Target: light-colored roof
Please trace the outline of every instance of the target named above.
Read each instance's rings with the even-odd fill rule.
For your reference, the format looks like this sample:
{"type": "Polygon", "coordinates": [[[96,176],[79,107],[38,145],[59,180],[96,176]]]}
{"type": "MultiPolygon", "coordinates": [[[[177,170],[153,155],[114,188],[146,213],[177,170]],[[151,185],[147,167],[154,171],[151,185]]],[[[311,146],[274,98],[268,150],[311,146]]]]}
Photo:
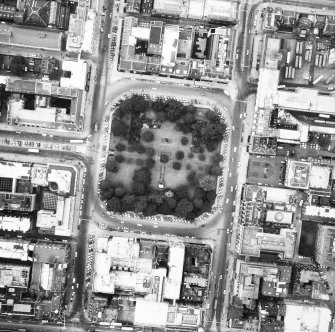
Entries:
{"type": "Polygon", "coordinates": [[[157,302],[138,299],[136,302],[134,318],[134,324],[141,326],[155,326],[160,327],[166,325],[168,312],[168,303],[164,302],[157,302]]]}
{"type": "Polygon", "coordinates": [[[26,261],[28,257],[28,251],[29,241],[21,240],[23,241],[15,240],[8,240],[2,239],[0,242],[0,257],[10,259],[15,259],[19,260],[26,261]]]}
{"type": "Polygon", "coordinates": [[[329,329],[329,325],[331,321],[331,317],[332,315],[331,311],[327,306],[323,306],[312,303],[311,304],[301,303],[295,303],[289,300],[287,304],[285,299],[286,307],[286,313],[284,323],[284,332],[301,332],[305,331],[314,332],[327,332],[329,329]]]}
{"type": "Polygon", "coordinates": [[[205,4],[205,1],[203,0],[190,0],[189,3],[189,10],[188,15],[189,17],[198,18],[202,18],[203,16],[205,4]]]}
{"type": "Polygon", "coordinates": [[[179,299],[181,282],[182,281],[183,267],[184,261],[185,247],[181,245],[179,246],[173,246],[169,247],[169,256],[168,265],[169,267],[168,278],[165,279],[164,290],[164,297],[168,299],[179,299]]]}
{"type": "Polygon", "coordinates": [[[290,259],[293,258],[296,240],[296,231],[289,229],[281,229],[279,234],[263,233],[261,228],[257,226],[241,226],[242,234],[241,242],[240,251],[242,255],[247,255],[259,257],[261,251],[268,252],[276,252],[281,255],[286,259],[290,259]]]}
{"type": "Polygon", "coordinates": [[[316,112],[326,114],[335,114],[334,102],[335,104],[335,97],[330,95],[319,95],[318,90],[303,88],[297,88],[295,92],[286,90],[278,90],[276,95],[273,101],[273,104],[279,107],[284,109],[300,111],[305,112],[316,112]]]}
{"type": "Polygon", "coordinates": [[[316,216],[322,217],[325,218],[330,218],[335,219],[335,208],[330,207],[328,206],[324,207],[309,205],[305,207],[304,212],[305,215],[316,216]]]}
{"type": "Polygon", "coordinates": [[[88,67],[86,62],[81,60],[77,61],[72,61],[66,60],[62,62],[62,70],[65,71],[70,71],[72,76],[68,77],[61,77],[60,84],[61,87],[70,88],[80,89],[83,90],[85,89],[87,72],[87,67],[88,67]]]}
{"type": "Polygon", "coordinates": [[[177,55],[178,42],[179,38],[179,26],[175,25],[167,25],[165,28],[164,36],[163,37],[162,58],[161,65],[166,66],[174,66],[177,55]]]}
{"type": "Polygon", "coordinates": [[[0,177],[9,177],[15,179],[25,178],[29,179],[31,175],[31,167],[29,164],[25,164],[17,162],[1,161],[0,164],[0,177]]]}
{"type": "Polygon", "coordinates": [[[5,24],[1,24],[0,29],[0,44],[10,44],[14,46],[33,48],[37,48],[55,51],[61,51],[61,39],[62,33],[55,30],[35,28],[13,25],[9,26],[5,24]]]}
{"type": "Polygon", "coordinates": [[[96,22],[95,24],[96,16],[97,16],[95,10],[91,9],[89,9],[87,14],[87,18],[86,18],[84,31],[82,43],[82,50],[89,53],[92,53],[93,42],[95,34],[95,28],[96,22]]]}
{"type": "Polygon", "coordinates": [[[21,101],[10,101],[8,109],[8,116],[14,120],[18,119],[19,123],[56,123],[56,108],[51,107],[49,108],[44,108],[38,107],[34,110],[26,109],[22,108],[21,101]]]}
{"type": "Polygon", "coordinates": [[[319,188],[326,189],[329,187],[330,175],[330,168],[316,165],[312,165],[310,175],[310,187],[315,188],[319,188]]]}
{"type": "Polygon", "coordinates": [[[61,193],[69,193],[71,189],[71,186],[72,174],[69,170],[65,169],[53,168],[49,168],[47,177],[49,182],[53,182],[57,183],[58,187],[58,192],[61,193]]]}
{"type": "Polygon", "coordinates": [[[283,188],[269,187],[262,187],[262,190],[266,192],[266,201],[272,202],[289,204],[290,202],[289,200],[291,196],[293,196],[297,193],[295,190],[283,188]]]}
{"type": "Polygon", "coordinates": [[[278,223],[283,224],[291,224],[293,216],[293,212],[281,211],[268,210],[266,213],[266,222],[278,223]]]}
{"type": "Polygon", "coordinates": [[[137,27],[133,27],[131,31],[131,36],[132,36],[137,39],[148,40],[149,40],[150,32],[150,27],[146,27],[138,26],[137,27]]]}
{"type": "Polygon", "coordinates": [[[206,0],[208,1],[203,1],[205,2],[204,11],[204,17],[209,17],[218,18],[216,17],[225,18],[229,18],[231,17],[236,18],[237,16],[237,11],[238,5],[236,2],[221,0],[206,0]]]}
{"type": "Polygon", "coordinates": [[[166,13],[166,14],[173,13],[179,14],[183,5],[183,0],[155,0],[153,5],[153,9],[159,12],[166,13]]]}
{"type": "Polygon", "coordinates": [[[25,233],[26,232],[30,229],[30,218],[20,217],[0,216],[0,229],[10,231],[20,231],[25,233]]]}

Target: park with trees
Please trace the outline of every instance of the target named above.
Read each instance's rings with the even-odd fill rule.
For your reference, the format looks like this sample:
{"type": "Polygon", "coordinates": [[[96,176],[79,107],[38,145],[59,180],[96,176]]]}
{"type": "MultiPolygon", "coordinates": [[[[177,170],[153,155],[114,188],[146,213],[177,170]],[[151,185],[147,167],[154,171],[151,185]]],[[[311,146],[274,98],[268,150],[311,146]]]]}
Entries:
{"type": "Polygon", "coordinates": [[[226,125],[223,119],[215,112],[208,108],[197,108],[192,105],[186,105],[174,99],[153,99],[135,94],[119,102],[114,112],[111,127],[110,154],[106,162],[106,177],[100,184],[101,199],[106,202],[107,209],[116,213],[133,212],[147,216],[159,214],[166,215],[171,215],[191,221],[206,212],[210,212],[215,201],[217,179],[222,173],[221,165],[224,158],[220,153],[222,140],[226,138],[226,125]]]}

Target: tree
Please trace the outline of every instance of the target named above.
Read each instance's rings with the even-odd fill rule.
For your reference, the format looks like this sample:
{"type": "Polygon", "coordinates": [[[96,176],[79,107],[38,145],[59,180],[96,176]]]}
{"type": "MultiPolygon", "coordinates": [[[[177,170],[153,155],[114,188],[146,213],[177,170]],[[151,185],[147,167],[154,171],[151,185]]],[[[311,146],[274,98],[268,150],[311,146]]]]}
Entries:
{"type": "Polygon", "coordinates": [[[220,162],[224,159],[222,155],[220,153],[216,153],[215,155],[211,157],[211,160],[214,165],[214,163],[218,163],[220,162]]]}
{"type": "Polygon", "coordinates": [[[123,187],[117,187],[115,190],[115,196],[120,197],[122,197],[126,192],[125,188],[123,187]]]}
{"type": "Polygon", "coordinates": [[[111,160],[108,160],[105,167],[106,167],[107,171],[113,172],[114,173],[118,172],[118,168],[119,169],[118,165],[115,161],[111,160]]]}
{"type": "Polygon", "coordinates": [[[148,205],[146,197],[141,196],[137,196],[135,200],[134,211],[137,213],[143,212],[144,210],[147,206],[148,205]]]}
{"type": "Polygon", "coordinates": [[[136,161],[136,165],[139,166],[144,166],[145,162],[143,159],[137,158],[136,161]]]}
{"type": "Polygon", "coordinates": [[[162,111],[158,112],[156,112],[157,121],[161,122],[162,124],[165,120],[166,122],[166,116],[164,112],[162,111]]]}
{"type": "Polygon", "coordinates": [[[198,177],[195,171],[190,171],[192,172],[189,172],[187,176],[187,180],[190,185],[194,185],[198,183],[198,177]]]}
{"type": "Polygon", "coordinates": [[[183,145],[187,145],[189,143],[189,139],[185,136],[184,135],[181,139],[181,144],[183,145]]]}
{"type": "Polygon", "coordinates": [[[215,123],[220,122],[220,116],[214,112],[209,110],[210,111],[207,111],[205,115],[208,120],[210,120],[210,122],[215,123]]]}
{"type": "Polygon", "coordinates": [[[156,214],[157,214],[157,206],[153,204],[150,204],[144,209],[143,214],[146,216],[152,216],[156,214]]]}
{"type": "Polygon", "coordinates": [[[138,154],[143,154],[147,151],[146,150],[145,146],[144,146],[140,144],[136,146],[136,150],[138,154]]]}
{"type": "Polygon", "coordinates": [[[215,190],[211,190],[207,192],[206,196],[208,200],[208,201],[213,202],[215,200],[216,196],[216,192],[215,190]]]}
{"type": "MultiPolygon", "coordinates": [[[[165,199],[162,204],[158,207],[158,213],[165,215],[168,215],[172,213],[172,209],[171,208],[165,199]]],[[[174,208],[176,206],[175,204],[174,208]]]]}
{"type": "Polygon", "coordinates": [[[179,186],[175,188],[175,197],[178,198],[182,198],[187,197],[187,196],[189,192],[189,186],[187,185],[179,185],[179,186]]]}
{"type": "Polygon", "coordinates": [[[166,200],[167,203],[170,208],[170,209],[174,209],[176,207],[177,203],[177,202],[174,198],[168,197],[166,200]]]}
{"type": "Polygon", "coordinates": [[[103,179],[100,183],[100,189],[103,190],[107,190],[112,186],[112,182],[110,180],[106,179],[104,181],[103,179]]]}
{"type": "Polygon", "coordinates": [[[134,195],[130,195],[126,194],[122,197],[121,202],[123,211],[132,211],[134,208],[135,197],[134,195]]]}
{"type": "Polygon", "coordinates": [[[24,72],[24,68],[26,65],[26,59],[22,56],[14,56],[11,60],[10,66],[11,68],[11,73],[17,76],[22,76],[24,72]]]}
{"type": "Polygon", "coordinates": [[[124,144],[120,143],[118,143],[115,147],[115,148],[118,152],[122,152],[126,150],[126,146],[124,144]]]}
{"type": "Polygon", "coordinates": [[[125,161],[125,157],[121,154],[115,156],[115,161],[118,163],[123,163],[125,161]]]}
{"type": "Polygon", "coordinates": [[[153,168],[155,164],[155,160],[153,159],[146,159],[145,162],[145,164],[148,169],[152,169],[153,168]]]}
{"type": "Polygon", "coordinates": [[[206,159],[206,158],[205,154],[200,154],[199,153],[198,158],[200,161],[205,161],[206,159]]]}
{"type": "Polygon", "coordinates": [[[146,194],[145,193],[147,189],[147,185],[146,187],[145,183],[141,182],[133,181],[132,186],[132,190],[135,194],[140,195],[146,194]]]}
{"type": "Polygon", "coordinates": [[[216,188],[216,178],[214,176],[210,175],[206,175],[202,177],[199,182],[199,186],[205,191],[215,190],[216,188]]]}
{"type": "Polygon", "coordinates": [[[111,199],[107,201],[107,206],[108,210],[116,212],[121,212],[122,210],[121,202],[119,198],[117,197],[112,197],[111,199]]]}
{"type": "Polygon", "coordinates": [[[166,113],[166,117],[169,121],[174,122],[179,119],[180,119],[182,115],[183,115],[185,110],[185,106],[180,102],[174,99],[169,99],[167,102],[166,113]]]}
{"type": "Polygon", "coordinates": [[[193,204],[196,209],[197,209],[201,210],[203,206],[203,200],[200,198],[196,197],[195,199],[194,197],[193,204]]]}
{"type": "Polygon", "coordinates": [[[155,150],[151,147],[147,147],[145,152],[146,154],[147,155],[151,157],[153,157],[155,154],[155,150]]]}
{"type": "Polygon", "coordinates": [[[146,167],[142,167],[141,169],[137,170],[134,172],[133,181],[138,182],[140,182],[145,184],[148,186],[150,185],[151,181],[151,174],[150,170],[146,167]]]}
{"type": "Polygon", "coordinates": [[[128,127],[125,123],[125,122],[119,119],[116,118],[112,120],[111,130],[114,136],[118,137],[119,136],[126,138],[128,134],[128,127]]]}
{"type": "Polygon", "coordinates": [[[172,166],[174,170],[180,170],[181,168],[181,163],[179,162],[174,162],[172,166]]]}
{"type": "Polygon", "coordinates": [[[149,104],[147,100],[143,96],[135,94],[131,96],[131,97],[124,100],[120,103],[118,109],[117,108],[118,114],[121,118],[122,117],[127,114],[131,113],[136,114],[143,112],[148,108],[149,104]]]}
{"type": "Polygon", "coordinates": [[[168,163],[169,161],[169,156],[165,154],[162,154],[160,157],[160,162],[163,163],[168,163]]]}
{"type": "Polygon", "coordinates": [[[208,152],[212,152],[216,150],[218,145],[218,143],[214,141],[207,141],[206,144],[206,148],[208,152]]]}
{"type": "Polygon", "coordinates": [[[130,147],[129,145],[127,149],[129,153],[130,151],[132,153],[136,151],[136,146],[134,145],[130,145],[130,147]]]}
{"type": "Polygon", "coordinates": [[[142,139],[146,142],[152,142],[154,139],[154,134],[150,131],[145,131],[142,135],[142,139]]]}
{"type": "Polygon", "coordinates": [[[179,150],[180,151],[177,151],[175,155],[177,160],[182,160],[184,157],[184,152],[179,150]]]}
{"type": "Polygon", "coordinates": [[[162,98],[158,98],[152,102],[152,108],[156,113],[158,115],[157,113],[163,113],[166,111],[167,103],[162,98]]]}
{"type": "Polygon", "coordinates": [[[104,200],[108,200],[112,198],[114,193],[114,190],[111,186],[110,188],[103,190],[101,190],[101,199],[104,200]]]}
{"type": "Polygon", "coordinates": [[[219,166],[219,165],[215,165],[211,168],[210,173],[211,174],[215,176],[221,176],[223,171],[222,167],[219,166]]]}
{"type": "Polygon", "coordinates": [[[185,198],[182,198],[177,204],[175,211],[178,216],[182,217],[186,217],[187,214],[193,210],[193,206],[192,202],[185,198]]]}

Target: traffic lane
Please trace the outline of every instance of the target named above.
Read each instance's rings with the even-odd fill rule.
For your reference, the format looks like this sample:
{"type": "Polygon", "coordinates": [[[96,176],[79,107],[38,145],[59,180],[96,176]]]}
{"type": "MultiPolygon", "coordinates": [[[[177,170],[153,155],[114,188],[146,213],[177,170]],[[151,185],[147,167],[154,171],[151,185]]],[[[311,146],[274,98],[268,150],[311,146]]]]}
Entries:
{"type": "Polygon", "coordinates": [[[80,239],[77,244],[77,256],[75,259],[74,277],[76,278],[76,283],[78,283],[78,289],[75,284],[75,290],[76,294],[74,303],[73,304],[73,313],[79,312],[82,310],[83,302],[83,297],[85,286],[85,279],[86,261],[87,243],[87,239],[88,223],[85,221],[81,221],[80,232],[78,238],[80,239]]]}
{"type": "Polygon", "coordinates": [[[38,141],[39,140],[43,141],[47,141],[51,143],[55,143],[55,141],[60,142],[69,142],[72,138],[63,137],[63,136],[52,135],[42,134],[37,134],[28,132],[24,132],[24,128],[21,130],[12,131],[0,130],[0,135],[4,135],[8,138],[14,138],[18,140],[29,140],[29,139],[38,141]],[[52,138],[52,140],[49,139],[52,138]]]}
{"type": "Polygon", "coordinates": [[[28,332],[32,331],[37,332],[59,332],[60,330],[72,332],[85,332],[87,331],[86,327],[81,327],[77,325],[80,325],[76,323],[66,322],[65,327],[63,325],[50,323],[47,324],[37,323],[33,321],[25,320],[20,320],[24,322],[25,323],[21,323],[13,318],[11,318],[11,323],[7,322],[3,320],[0,321],[0,328],[3,329],[7,329],[12,330],[13,328],[17,329],[25,327],[28,331],[28,332]]]}
{"type": "Polygon", "coordinates": [[[166,93],[172,93],[179,97],[185,98],[189,97],[193,99],[199,98],[204,99],[209,99],[213,100],[218,103],[222,103],[227,106],[232,110],[233,105],[229,96],[228,96],[223,92],[220,94],[216,92],[211,92],[210,89],[201,89],[196,87],[190,86],[182,86],[174,84],[165,84],[148,82],[140,80],[132,80],[128,78],[123,78],[117,82],[117,86],[112,89],[108,96],[107,100],[111,103],[115,99],[125,93],[131,93],[130,90],[134,90],[134,93],[138,92],[149,93],[153,95],[163,95],[166,93]],[[205,93],[207,96],[200,96],[201,92],[205,93]],[[153,87],[157,90],[152,90],[153,87]]]}

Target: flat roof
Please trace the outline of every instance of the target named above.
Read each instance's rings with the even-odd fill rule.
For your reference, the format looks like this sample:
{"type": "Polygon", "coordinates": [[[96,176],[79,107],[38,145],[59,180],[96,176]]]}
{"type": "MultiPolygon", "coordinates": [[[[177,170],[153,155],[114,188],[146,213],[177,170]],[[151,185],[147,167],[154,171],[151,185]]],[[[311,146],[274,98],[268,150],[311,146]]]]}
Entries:
{"type": "Polygon", "coordinates": [[[149,43],[155,44],[159,44],[161,40],[162,27],[152,26],[151,26],[150,30],[149,43]]]}
{"type": "Polygon", "coordinates": [[[322,95],[318,94],[318,90],[302,88],[297,88],[296,91],[278,90],[274,99],[273,103],[277,106],[284,109],[306,112],[316,112],[326,114],[335,114],[334,102],[335,104],[335,97],[330,95],[322,95]]]}
{"type": "Polygon", "coordinates": [[[174,66],[176,61],[178,44],[179,36],[179,26],[175,25],[167,25],[165,28],[163,40],[162,55],[162,60],[161,62],[162,66],[174,66]]]}
{"type": "Polygon", "coordinates": [[[0,177],[9,177],[14,179],[16,178],[21,179],[19,178],[24,178],[29,179],[31,176],[31,165],[27,163],[23,163],[7,161],[0,161],[0,177]]]}
{"type": "Polygon", "coordinates": [[[183,5],[183,0],[154,0],[153,9],[159,12],[165,13],[168,14],[172,12],[173,13],[180,13],[183,5]]]}
{"type": "Polygon", "coordinates": [[[309,304],[298,302],[294,303],[294,300],[286,302],[285,300],[286,308],[286,313],[284,321],[284,325],[285,331],[307,331],[305,330],[316,332],[328,332],[332,317],[332,313],[328,306],[324,305],[319,305],[316,303],[309,303],[309,304]]]}
{"type": "Polygon", "coordinates": [[[204,9],[203,13],[204,13],[203,17],[220,18],[231,18],[229,17],[237,18],[238,8],[238,3],[236,2],[227,1],[223,0],[206,0],[205,3],[204,9]]]}
{"type": "Polygon", "coordinates": [[[145,326],[156,326],[158,327],[165,326],[167,321],[169,304],[165,302],[160,302],[137,299],[136,302],[134,320],[134,325],[145,326]]]}
{"type": "Polygon", "coordinates": [[[312,165],[310,175],[310,187],[314,188],[318,188],[327,189],[329,186],[331,171],[329,167],[327,167],[316,165],[312,165]]]}
{"type": "Polygon", "coordinates": [[[272,252],[282,254],[284,259],[288,259],[293,258],[296,240],[296,231],[289,229],[281,229],[279,234],[263,233],[262,229],[258,226],[241,226],[242,232],[243,232],[241,240],[241,254],[259,257],[261,251],[272,252]]]}
{"type": "Polygon", "coordinates": [[[61,51],[61,45],[62,33],[55,30],[51,30],[44,28],[33,28],[21,26],[11,25],[11,35],[9,39],[9,44],[17,46],[22,46],[30,48],[38,48],[55,51],[61,51]]]}

